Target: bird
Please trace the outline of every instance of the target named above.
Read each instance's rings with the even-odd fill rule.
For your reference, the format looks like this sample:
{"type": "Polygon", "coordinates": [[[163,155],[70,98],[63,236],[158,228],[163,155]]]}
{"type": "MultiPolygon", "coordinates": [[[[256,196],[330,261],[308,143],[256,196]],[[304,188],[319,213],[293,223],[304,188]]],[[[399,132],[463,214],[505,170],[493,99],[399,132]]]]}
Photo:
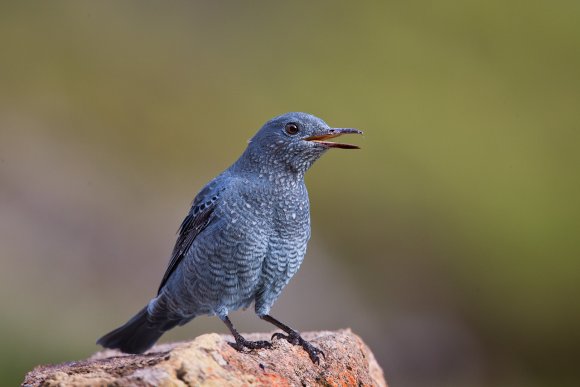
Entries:
{"type": "Polygon", "coordinates": [[[304,179],[305,172],[329,149],[359,149],[356,145],[327,141],[345,134],[362,134],[362,131],[352,128],[333,128],[316,116],[301,112],[291,112],[273,118],[266,122],[249,141],[246,149],[236,162],[204,186],[196,196],[187,215],[180,226],[170,260],[155,297],[125,324],[99,338],[96,344],[136,355],[149,350],[165,332],[203,315],[216,316],[224,322],[235,340],[231,345],[239,351],[273,347],[270,340],[251,341],[244,338],[236,329],[228,316],[231,311],[248,308],[253,302],[256,315],[261,319],[274,325],[285,333],[275,333],[271,339],[284,339],[292,344],[301,346],[308,354],[313,363],[319,364],[325,353],[302,337],[299,332],[270,315],[271,308],[302,263],[311,234],[309,197],[304,179]]]}

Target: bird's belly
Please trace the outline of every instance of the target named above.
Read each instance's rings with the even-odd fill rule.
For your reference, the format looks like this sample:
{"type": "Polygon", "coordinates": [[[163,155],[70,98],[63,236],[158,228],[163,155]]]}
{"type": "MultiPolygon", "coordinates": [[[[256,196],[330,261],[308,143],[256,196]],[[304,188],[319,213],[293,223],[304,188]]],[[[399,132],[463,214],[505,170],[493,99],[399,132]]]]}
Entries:
{"type": "Polygon", "coordinates": [[[284,234],[279,232],[271,237],[269,243],[268,254],[264,261],[262,270],[263,274],[262,282],[271,283],[283,283],[284,286],[296,272],[303,260],[306,250],[309,234],[305,231],[284,234]]]}
{"type": "Polygon", "coordinates": [[[262,264],[267,253],[267,238],[261,238],[259,231],[248,232],[243,229],[236,229],[232,227],[225,227],[211,234],[216,237],[199,240],[190,251],[190,257],[184,266],[182,280],[185,284],[182,305],[196,315],[206,314],[223,316],[228,314],[228,312],[249,306],[254,299],[255,293],[259,283],[262,264]]]}
{"type": "Polygon", "coordinates": [[[270,247],[268,256],[265,258],[263,268],[263,279],[267,282],[284,282],[284,284],[295,274],[303,260],[306,249],[307,238],[299,238],[292,240],[277,238],[273,238],[270,247]]]}

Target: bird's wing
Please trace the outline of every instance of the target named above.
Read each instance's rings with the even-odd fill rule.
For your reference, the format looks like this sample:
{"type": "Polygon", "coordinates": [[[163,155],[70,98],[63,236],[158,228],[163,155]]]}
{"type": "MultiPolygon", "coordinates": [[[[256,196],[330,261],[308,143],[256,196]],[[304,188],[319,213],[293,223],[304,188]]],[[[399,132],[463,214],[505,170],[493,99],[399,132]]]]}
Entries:
{"type": "Polygon", "coordinates": [[[211,223],[213,212],[225,187],[216,179],[207,185],[196,197],[193,202],[191,209],[179,228],[177,240],[172,253],[170,262],[164,275],[158,290],[159,294],[169,278],[175,270],[191,246],[196,237],[211,223]]]}

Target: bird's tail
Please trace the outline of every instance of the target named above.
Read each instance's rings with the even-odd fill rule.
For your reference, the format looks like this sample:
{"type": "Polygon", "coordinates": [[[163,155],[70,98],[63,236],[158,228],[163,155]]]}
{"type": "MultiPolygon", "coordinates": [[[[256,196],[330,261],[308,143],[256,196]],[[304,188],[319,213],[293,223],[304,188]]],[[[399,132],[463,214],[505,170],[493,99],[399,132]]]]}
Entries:
{"type": "Polygon", "coordinates": [[[177,323],[165,323],[161,325],[153,323],[148,319],[147,307],[145,307],[126,323],[122,326],[110,332],[99,339],[96,343],[106,348],[118,349],[126,353],[138,354],[144,352],[153,346],[157,340],[161,337],[164,332],[174,327],[177,323]]]}

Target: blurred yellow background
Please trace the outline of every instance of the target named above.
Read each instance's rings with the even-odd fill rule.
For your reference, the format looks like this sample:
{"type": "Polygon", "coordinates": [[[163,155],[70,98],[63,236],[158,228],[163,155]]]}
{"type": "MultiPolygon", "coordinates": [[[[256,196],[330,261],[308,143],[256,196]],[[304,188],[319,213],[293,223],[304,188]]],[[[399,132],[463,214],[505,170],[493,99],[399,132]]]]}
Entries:
{"type": "MultiPolygon", "coordinates": [[[[173,246],[176,230],[198,189],[237,158],[254,132],[270,117],[289,111],[304,111],[323,117],[330,125],[363,129],[366,137],[355,139],[362,151],[330,151],[307,175],[312,207],[313,236],[304,265],[274,308],[273,315],[303,331],[351,327],[369,343],[393,386],[560,386],[577,384],[580,355],[580,181],[580,1],[251,2],[68,2],[1,2],[0,7],[0,385],[16,385],[33,365],[82,359],[99,349],[94,343],[99,336],[127,320],[154,295],[173,246]]],[[[164,336],[163,341],[189,339],[205,332],[227,331],[216,318],[201,318],[164,336]]],[[[273,328],[246,311],[231,316],[241,331],[268,331],[273,328]]]]}

